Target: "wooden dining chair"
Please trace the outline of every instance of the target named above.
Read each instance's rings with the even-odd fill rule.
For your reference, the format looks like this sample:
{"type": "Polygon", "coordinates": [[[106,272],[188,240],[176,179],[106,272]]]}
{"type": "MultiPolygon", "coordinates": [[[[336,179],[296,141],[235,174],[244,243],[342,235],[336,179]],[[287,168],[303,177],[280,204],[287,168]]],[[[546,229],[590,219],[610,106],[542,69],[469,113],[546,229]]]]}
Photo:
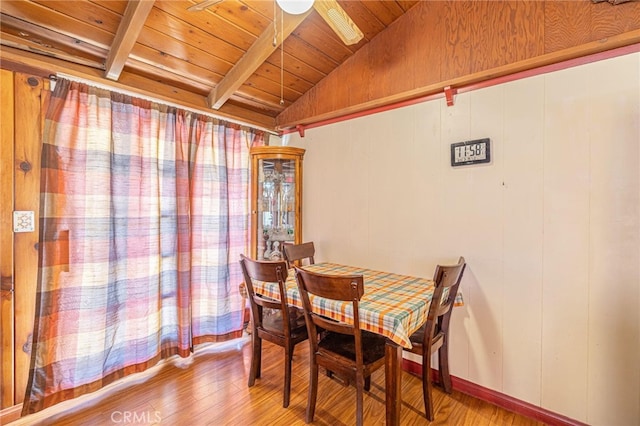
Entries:
{"type": "Polygon", "coordinates": [[[331,275],[314,273],[295,266],[296,279],[303,305],[310,343],[310,382],[308,394],[308,402],[305,421],[309,423],[313,421],[317,397],[319,367],[324,367],[327,371],[331,371],[355,384],[356,390],[356,425],[363,425],[363,392],[370,389],[370,377],[373,372],[384,365],[386,338],[381,335],[361,330],[359,316],[359,302],[364,293],[363,275],[331,275]],[[326,317],[316,302],[318,297],[329,299],[326,303],[333,301],[346,302],[350,304],[346,310],[353,313],[353,322],[339,322],[326,317]]]}
{"type": "Polygon", "coordinates": [[[307,243],[295,244],[289,244],[291,243],[284,244],[283,252],[289,268],[293,267],[296,261],[295,265],[302,266],[315,263],[314,259],[315,251],[314,242],[305,242],[307,243]]]}
{"type": "Polygon", "coordinates": [[[439,368],[439,382],[447,393],[451,393],[452,387],[449,369],[448,353],[449,331],[449,326],[452,310],[458,290],[466,265],[465,259],[461,257],[456,265],[448,266],[437,265],[434,275],[435,289],[430,305],[426,323],[417,331],[409,337],[413,348],[405,350],[422,356],[423,397],[424,401],[426,418],[430,421],[434,420],[431,377],[431,356],[437,349],[439,368]]]}
{"type": "Polygon", "coordinates": [[[261,353],[262,339],[283,347],[285,351],[285,366],[283,407],[288,407],[290,399],[292,361],[295,345],[307,339],[308,337],[304,316],[301,310],[293,306],[289,306],[287,301],[285,284],[288,274],[286,261],[255,261],[241,254],[240,262],[251,307],[252,339],[252,358],[248,384],[251,388],[255,383],[255,378],[260,378],[261,372],[261,353]],[[280,301],[264,297],[254,291],[253,280],[268,282],[277,282],[280,290],[280,301]],[[265,309],[274,310],[265,315],[265,309]]]}
{"type": "MultiPolygon", "coordinates": [[[[289,268],[296,266],[312,265],[315,264],[314,255],[315,257],[315,248],[313,242],[306,242],[298,244],[289,243],[285,243],[283,250],[284,257],[287,262],[289,268]]],[[[327,377],[334,377],[333,371],[326,370],[327,377]]],[[[344,378],[340,378],[340,380],[345,380],[344,378]]]]}

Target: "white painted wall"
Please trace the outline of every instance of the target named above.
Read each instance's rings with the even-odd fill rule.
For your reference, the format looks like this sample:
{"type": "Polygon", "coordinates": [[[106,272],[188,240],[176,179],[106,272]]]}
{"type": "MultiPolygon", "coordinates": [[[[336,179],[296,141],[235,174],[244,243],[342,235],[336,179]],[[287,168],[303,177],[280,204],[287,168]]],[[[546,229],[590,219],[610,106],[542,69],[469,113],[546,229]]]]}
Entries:
{"type": "Polygon", "coordinates": [[[303,236],[316,243],[318,261],[331,261],[430,277],[437,262],[453,262],[462,254],[469,264],[461,287],[466,303],[453,314],[451,363],[453,375],[591,425],[640,425],[640,107],[640,54],[633,54],[458,95],[452,108],[438,100],[308,130],[304,138],[292,133],[287,143],[308,149],[304,161],[303,236]],[[488,165],[452,168],[450,164],[450,143],[485,137],[492,139],[493,161],[488,165]]]}

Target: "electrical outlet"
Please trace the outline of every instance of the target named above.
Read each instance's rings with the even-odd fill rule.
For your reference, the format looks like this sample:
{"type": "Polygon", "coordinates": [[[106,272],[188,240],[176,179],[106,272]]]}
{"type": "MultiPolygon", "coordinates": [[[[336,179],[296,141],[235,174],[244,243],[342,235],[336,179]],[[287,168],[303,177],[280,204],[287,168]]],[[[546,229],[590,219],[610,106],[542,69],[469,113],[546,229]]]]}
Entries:
{"type": "Polygon", "coordinates": [[[14,233],[31,232],[35,232],[35,216],[34,211],[13,211],[14,225],[14,233]]]}

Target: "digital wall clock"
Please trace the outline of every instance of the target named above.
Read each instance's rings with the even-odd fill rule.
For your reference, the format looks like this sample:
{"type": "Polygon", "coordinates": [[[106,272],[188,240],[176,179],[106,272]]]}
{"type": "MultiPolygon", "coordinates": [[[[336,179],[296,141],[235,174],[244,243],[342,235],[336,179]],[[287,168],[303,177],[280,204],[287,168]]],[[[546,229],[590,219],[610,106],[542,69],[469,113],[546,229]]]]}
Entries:
{"type": "Polygon", "coordinates": [[[451,166],[458,166],[485,163],[489,163],[491,160],[490,138],[479,139],[451,144],[451,166]]]}

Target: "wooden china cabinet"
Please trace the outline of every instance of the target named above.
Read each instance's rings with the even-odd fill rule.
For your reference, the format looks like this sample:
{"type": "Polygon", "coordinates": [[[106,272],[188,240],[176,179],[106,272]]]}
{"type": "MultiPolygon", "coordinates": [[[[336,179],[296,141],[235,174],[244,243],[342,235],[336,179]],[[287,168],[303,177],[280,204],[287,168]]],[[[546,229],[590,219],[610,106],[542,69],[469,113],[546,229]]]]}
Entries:
{"type": "Polygon", "coordinates": [[[253,147],[250,152],[252,172],[251,191],[251,255],[253,259],[262,260],[278,260],[283,259],[283,243],[302,243],[302,177],[304,149],[295,147],[275,146],[253,147]]]}

